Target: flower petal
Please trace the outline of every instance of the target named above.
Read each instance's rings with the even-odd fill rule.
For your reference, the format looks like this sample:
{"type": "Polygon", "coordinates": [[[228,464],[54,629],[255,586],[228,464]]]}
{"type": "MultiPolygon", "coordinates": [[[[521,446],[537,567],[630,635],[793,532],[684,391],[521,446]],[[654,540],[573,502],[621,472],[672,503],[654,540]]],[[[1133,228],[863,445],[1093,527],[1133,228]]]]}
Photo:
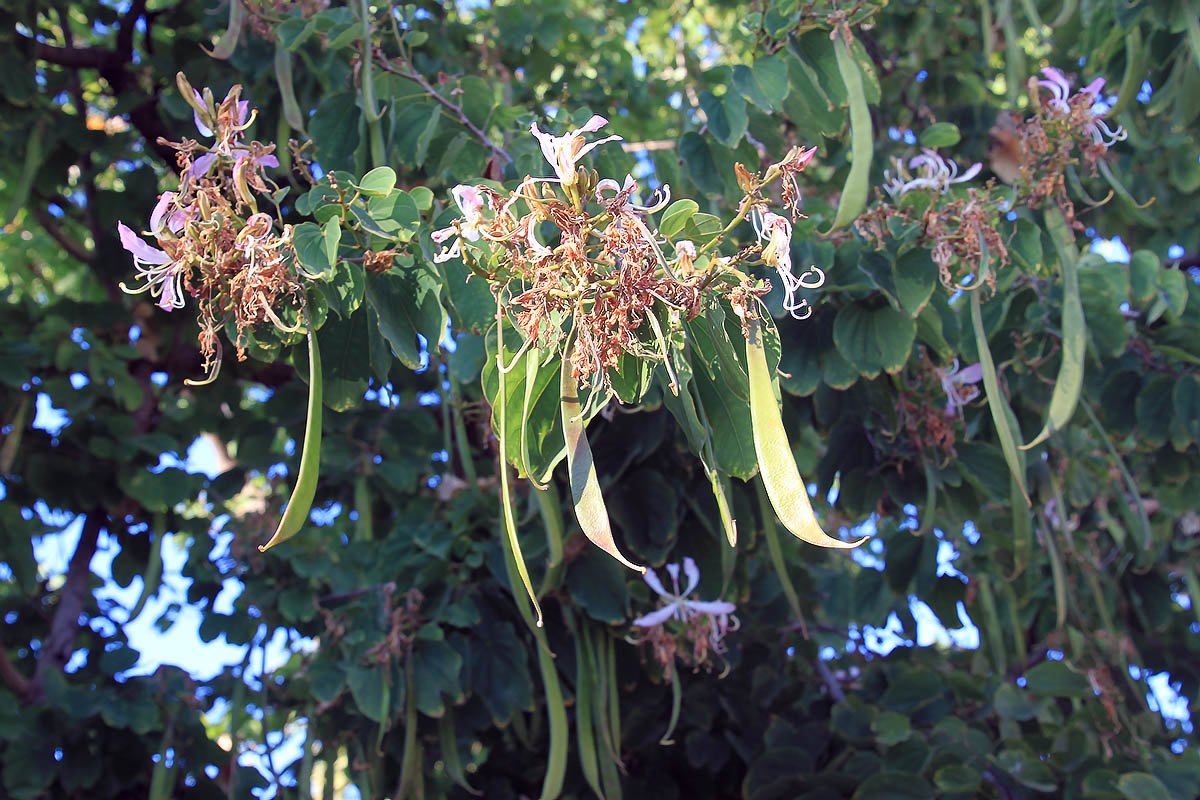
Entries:
{"type": "Polygon", "coordinates": [[[170,263],[171,259],[164,251],[152,247],[143,240],[131,229],[122,222],[118,222],[118,229],[119,235],[123,247],[134,256],[136,262],[157,265],[170,263]]]}
{"type": "Polygon", "coordinates": [[[643,579],[655,593],[662,597],[668,598],[673,597],[666,591],[654,570],[648,570],[643,574],[643,579]]]}
{"type": "Polygon", "coordinates": [[[717,616],[730,614],[736,611],[736,605],[732,603],[724,601],[686,601],[685,606],[690,610],[704,614],[717,616]]]}
{"type": "Polygon", "coordinates": [[[695,561],[690,557],[685,557],[683,561],[683,569],[688,579],[686,589],[682,592],[682,596],[686,597],[695,590],[699,583],[700,575],[698,567],[695,561]]]}
{"type": "MultiPolygon", "coordinates": [[[[677,601],[655,611],[634,620],[632,624],[639,627],[656,627],[664,623],[675,615],[680,604],[677,601]]],[[[653,574],[649,570],[646,575],[653,574]]]]}

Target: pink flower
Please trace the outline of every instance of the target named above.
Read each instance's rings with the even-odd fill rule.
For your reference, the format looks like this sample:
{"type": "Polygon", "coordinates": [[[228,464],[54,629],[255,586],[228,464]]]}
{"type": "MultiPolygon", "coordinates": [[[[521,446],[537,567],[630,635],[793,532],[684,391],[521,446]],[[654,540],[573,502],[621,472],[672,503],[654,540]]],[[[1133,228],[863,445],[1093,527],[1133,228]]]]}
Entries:
{"type": "Polygon", "coordinates": [[[797,278],[793,273],[790,253],[792,229],[791,223],[787,218],[766,210],[764,206],[757,206],[752,210],[751,219],[758,238],[765,242],[760,255],[764,264],[775,269],[785,289],[784,308],[792,317],[799,320],[805,319],[813,313],[805,299],[796,300],[797,289],[814,289],[823,285],[825,278],[823,271],[814,266],[797,278]]]}
{"type": "Polygon", "coordinates": [[[707,615],[713,617],[714,624],[724,629],[727,624],[728,615],[736,610],[735,604],[722,601],[696,601],[686,599],[698,586],[700,577],[698,567],[692,558],[685,557],[682,564],[684,572],[689,580],[686,589],[681,592],[679,586],[679,575],[680,567],[678,563],[665,565],[672,579],[673,593],[666,590],[653,570],[648,570],[642,577],[653,591],[661,597],[669,601],[668,604],[657,610],[634,620],[632,624],[639,627],[656,627],[662,625],[672,618],[685,622],[699,615],[707,615]]]}
{"type": "Polygon", "coordinates": [[[144,285],[130,289],[121,282],[120,287],[128,293],[135,294],[150,291],[151,295],[158,298],[159,307],[167,311],[183,307],[182,270],[165,251],[150,246],[123,222],[118,222],[118,230],[122,246],[133,256],[138,278],[145,281],[144,285]]]}
{"type": "Polygon", "coordinates": [[[981,171],[982,163],[975,163],[959,176],[958,165],[951,159],[946,159],[931,149],[922,147],[922,153],[909,160],[908,168],[918,170],[918,176],[912,179],[900,160],[894,160],[895,178],[889,170],[884,173],[885,183],[884,188],[893,199],[897,201],[910,191],[916,189],[934,191],[944,194],[952,184],[969,181],[981,171]]]}
{"type": "Polygon", "coordinates": [[[633,193],[637,191],[638,183],[632,176],[627,174],[623,185],[619,186],[614,179],[605,179],[598,182],[595,191],[597,202],[604,204],[610,203],[624,195],[623,202],[616,208],[618,212],[630,212],[638,214],[645,214],[654,213],[665,208],[670,201],[671,195],[669,185],[663,184],[661,188],[655,191],[650,204],[644,206],[631,203],[633,193]],[[605,198],[605,191],[610,191],[614,193],[612,198],[605,198]]]}
{"type": "MultiPolygon", "coordinates": [[[[199,112],[194,110],[193,115],[195,124],[199,132],[204,136],[212,137],[215,133],[199,119],[199,112]]],[[[237,125],[244,125],[249,109],[249,101],[239,101],[237,106],[238,114],[237,125]]],[[[203,105],[205,101],[199,90],[192,89],[195,98],[199,104],[203,105]]],[[[213,113],[210,108],[209,113],[213,113]]]]}
{"type": "Polygon", "coordinates": [[[452,188],[451,194],[463,217],[451,226],[434,231],[431,235],[433,241],[440,244],[453,236],[458,235],[451,247],[444,249],[434,257],[435,263],[441,263],[461,255],[461,239],[465,238],[470,241],[476,241],[480,238],[483,221],[484,197],[478,186],[459,184],[452,188]]]}
{"type": "Polygon", "coordinates": [[[959,370],[959,362],[956,358],[951,368],[940,368],[936,369],[947,397],[945,412],[947,416],[954,416],[960,414],[963,407],[978,396],[980,392],[979,387],[972,385],[978,383],[982,380],[981,364],[977,363],[959,370]]]}
{"type": "Polygon", "coordinates": [[[530,131],[539,141],[543,153],[548,162],[554,167],[557,178],[564,186],[571,186],[577,182],[576,167],[577,161],[600,144],[623,139],[619,134],[586,143],[583,134],[596,131],[608,123],[607,119],[595,114],[580,128],[559,136],[554,136],[539,129],[536,122],[531,124],[530,131]]]}
{"type": "MultiPolygon", "coordinates": [[[[1102,112],[1098,114],[1094,107],[1105,84],[1105,78],[1099,77],[1080,90],[1079,94],[1088,96],[1091,119],[1085,129],[1095,143],[1108,147],[1117,142],[1127,138],[1127,132],[1120,125],[1114,130],[1101,118],[1101,113],[1107,113],[1107,109],[1101,105],[1102,112]]],[[[1059,70],[1053,67],[1047,67],[1040,70],[1046,79],[1038,81],[1039,86],[1049,89],[1052,95],[1048,102],[1049,106],[1064,115],[1071,114],[1071,81],[1059,70]]]]}

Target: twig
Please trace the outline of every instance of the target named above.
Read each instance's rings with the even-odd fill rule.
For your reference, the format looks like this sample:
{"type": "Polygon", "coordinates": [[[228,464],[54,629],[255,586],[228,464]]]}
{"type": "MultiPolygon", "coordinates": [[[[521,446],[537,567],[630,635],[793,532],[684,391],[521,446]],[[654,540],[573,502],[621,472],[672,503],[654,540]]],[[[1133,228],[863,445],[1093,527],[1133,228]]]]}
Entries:
{"type": "Polygon", "coordinates": [[[677,144],[677,140],[673,139],[660,139],[638,142],[622,142],[621,147],[624,152],[647,151],[654,151],[674,149],[677,144]]]}
{"type": "Polygon", "coordinates": [[[818,657],[815,662],[817,672],[829,690],[832,698],[835,702],[840,703],[845,701],[845,693],[837,679],[824,660],[818,657]]]}
{"type": "Polygon", "coordinates": [[[8,657],[7,652],[2,642],[0,642],[0,676],[19,698],[26,698],[31,693],[31,681],[18,670],[8,657]]]}
{"type": "Polygon", "coordinates": [[[28,206],[33,216],[50,237],[66,251],[68,255],[86,265],[91,261],[91,253],[80,243],[72,239],[65,233],[46,209],[35,203],[32,203],[28,206]]]}
{"type": "Polygon", "coordinates": [[[60,592],[50,631],[42,646],[30,696],[37,699],[43,691],[45,675],[50,670],[61,670],[70,658],[80,626],[79,620],[89,593],[91,575],[90,562],[95,552],[100,531],[108,516],[102,509],[95,509],[87,514],[78,546],[69,563],[67,578],[60,592]]]}
{"type": "Polygon", "coordinates": [[[485,132],[473,123],[466,115],[462,108],[439,93],[425,77],[419,73],[398,67],[386,60],[381,60],[377,63],[382,69],[410,80],[416,83],[436,101],[453,114],[458,120],[496,156],[502,159],[506,163],[510,163],[513,159],[504,149],[492,142],[485,132]]]}

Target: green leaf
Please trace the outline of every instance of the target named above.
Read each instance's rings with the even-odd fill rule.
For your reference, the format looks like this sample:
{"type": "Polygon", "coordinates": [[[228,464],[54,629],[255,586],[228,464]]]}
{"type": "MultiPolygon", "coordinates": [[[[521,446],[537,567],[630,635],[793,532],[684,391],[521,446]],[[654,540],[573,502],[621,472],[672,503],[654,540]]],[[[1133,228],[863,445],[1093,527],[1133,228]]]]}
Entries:
{"type": "Polygon", "coordinates": [[[897,712],[888,711],[880,714],[872,721],[871,728],[878,742],[885,746],[891,746],[907,740],[911,733],[911,727],[908,716],[897,712]]]}
{"type": "MultiPolygon", "coordinates": [[[[421,167],[427,160],[429,148],[437,132],[442,114],[439,107],[434,103],[419,101],[403,105],[395,111],[395,138],[394,149],[401,162],[410,167],[421,167]]],[[[415,84],[410,84],[416,91],[420,91],[415,84]]]]}
{"type": "Polygon", "coordinates": [[[997,714],[1003,719],[1019,721],[1026,721],[1031,719],[1037,714],[1039,706],[1027,694],[1011,684],[1005,683],[998,688],[993,699],[993,706],[997,714]]]}
{"type": "Polygon", "coordinates": [[[1086,677],[1072,670],[1063,661],[1045,661],[1026,672],[1027,689],[1034,694],[1043,694],[1056,696],[1083,697],[1091,696],[1090,684],[1086,677]]]}
{"type": "Polygon", "coordinates": [[[494,612],[486,615],[482,623],[474,628],[469,638],[458,637],[450,643],[463,655],[470,687],[481,699],[497,725],[507,725],[517,712],[533,709],[533,688],[528,669],[526,650],[516,635],[516,629],[511,622],[495,620],[494,612]]]}
{"type": "Polygon", "coordinates": [[[895,772],[881,772],[864,779],[852,796],[852,800],[932,800],[935,795],[933,788],[921,777],[907,773],[895,772]]]}
{"type": "Polygon", "coordinates": [[[331,703],[342,691],[346,684],[346,671],[339,665],[324,659],[318,659],[312,663],[307,672],[312,695],[319,703],[331,703]]]}
{"type": "Polygon", "coordinates": [[[660,472],[648,469],[639,469],[604,493],[606,504],[611,518],[623,535],[623,539],[631,549],[643,556],[645,562],[660,563],[666,559],[675,541],[678,525],[678,497],[673,485],[666,480],[660,472]]]}
{"type": "Polygon", "coordinates": [[[1147,380],[1138,394],[1135,414],[1139,430],[1144,438],[1150,443],[1157,445],[1165,444],[1170,434],[1170,425],[1175,409],[1172,396],[1174,389],[1175,379],[1169,375],[1157,374],[1147,380]]]}
{"type": "Polygon", "coordinates": [[[681,231],[690,218],[698,211],[699,207],[695,201],[690,199],[681,199],[673,203],[663,212],[659,226],[659,233],[667,238],[671,238],[681,231]]]}
{"type": "Polygon", "coordinates": [[[1144,305],[1154,298],[1158,290],[1158,274],[1161,270],[1159,260],[1151,250],[1137,250],[1131,256],[1129,267],[1131,299],[1137,304],[1144,305]]]}
{"type": "Polygon", "coordinates": [[[362,715],[375,722],[381,723],[389,717],[389,709],[384,706],[388,677],[384,667],[362,667],[354,665],[344,667],[347,682],[356,705],[362,715]]]}
{"type": "Polygon", "coordinates": [[[354,165],[354,152],[359,142],[359,130],[357,124],[347,124],[347,120],[357,120],[360,114],[357,105],[358,93],[351,91],[342,91],[325,96],[308,122],[308,133],[316,144],[318,157],[325,170],[352,170],[354,165]]]}
{"type": "Polygon", "coordinates": [[[461,701],[463,692],[459,684],[459,676],[463,661],[461,655],[445,641],[418,638],[413,648],[415,690],[417,707],[420,712],[432,717],[440,717],[445,711],[445,699],[455,703],[461,701]]]}
{"type": "Polygon", "coordinates": [[[838,351],[864,376],[874,378],[882,371],[893,373],[898,372],[906,362],[916,335],[916,323],[906,315],[888,306],[871,310],[852,302],[840,310],[834,322],[833,335],[838,351]]]}
{"type": "Polygon", "coordinates": [[[435,348],[445,327],[446,316],[439,301],[441,282],[428,264],[420,263],[410,269],[380,274],[367,274],[366,294],[368,301],[379,317],[379,328],[399,360],[411,370],[421,366],[421,348],[416,338],[419,333],[435,348]]]}
{"type": "Polygon", "coordinates": [[[629,620],[629,600],[626,584],[627,570],[621,564],[598,549],[589,546],[569,565],[566,582],[571,597],[592,619],[609,624],[621,624],[629,620]]]}
{"type": "Polygon", "coordinates": [[[1174,408],[1173,423],[1177,423],[1182,426],[1185,433],[1194,442],[1200,442],[1200,380],[1195,375],[1187,374],[1179,378],[1172,390],[1172,397],[1174,408]]]}
{"type": "Polygon", "coordinates": [[[396,172],[389,166],[380,166],[369,171],[360,180],[357,187],[362,194],[374,197],[385,197],[395,188],[396,180],[396,172]]]}
{"type": "Polygon", "coordinates": [[[1158,283],[1168,307],[1171,312],[1176,315],[1182,315],[1188,301],[1187,276],[1183,271],[1176,269],[1161,269],[1158,273],[1158,283]]]}
{"type": "Polygon", "coordinates": [[[703,193],[711,195],[721,195],[724,191],[724,181],[711,149],[705,138],[694,132],[688,131],[680,140],[678,151],[686,169],[687,175],[703,193]]]}
{"type": "Polygon", "coordinates": [[[298,225],[293,229],[293,241],[297,256],[302,266],[308,271],[315,274],[331,274],[333,261],[328,256],[325,234],[322,228],[311,222],[306,222],[298,225]]]}
{"type": "Polygon", "coordinates": [[[361,265],[340,260],[328,280],[316,283],[317,288],[322,292],[330,308],[342,319],[349,319],[361,304],[365,294],[365,274],[361,265]]]}
{"type": "Polygon", "coordinates": [[[970,794],[976,793],[982,781],[982,774],[974,768],[964,764],[953,764],[938,769],[934,775],[934,782],[937,789],[942,792],[953,794],[957,793],[970,794]]]}
{"type": "Polygon", "coordinates": [[[371,219],[383,234],[402,242],[408,242],[416,232],[420,224],[420,215],[415,202],[409,194],[401,190],[395,190],[382,197],[374,197],[368,202],[367,209],[371,219]]]}
{"type": "Polygon", "coordinates": [[[753,430],[748,402],[732,394],[724,382],[716,383],[701,369],[694,376],[694,385],[697,391],[699,404],[712,432],[712,442],[717,465],[723,472],[748,481],[758,470],[758,461],[753,442],[753,430]]]}
{"type": "Polygon", "coordinates": [[[719,141],[730,148],[735,147],[748,127],[748,119],[744,101],[741,95],[732,91],[727,92],[719,98],[707,91],[701,94],[700,106],[707,116],[708,131],[719,141]]]}
{"type": "Polygon", "coordinates": [[[919,141],[921,146],[934,149],[953,146],[961,140],[961,134],[956,124],[945,122],[932,124],[920,134],[919,141]]]}

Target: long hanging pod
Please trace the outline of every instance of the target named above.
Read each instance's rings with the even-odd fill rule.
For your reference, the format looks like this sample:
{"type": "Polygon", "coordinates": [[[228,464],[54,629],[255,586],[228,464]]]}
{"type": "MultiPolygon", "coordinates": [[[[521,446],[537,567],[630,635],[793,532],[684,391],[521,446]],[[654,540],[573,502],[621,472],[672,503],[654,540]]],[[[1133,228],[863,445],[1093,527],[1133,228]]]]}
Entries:
{"type": "MultiPolygon", "coordinates": [[[[573,505],[581,528],[590,541],[627,567],[645,574],[645,567],[635,565],[623,556],[615,544],[608,515],[601,491],[581,412],[578,394],[578,385],[573,375],[569,357],[563,356],[560,379],[561,397],[561,415],[564,432],[573,505]]],[[[572,342],[570,338],[565,353],[570,351],[572,342]]]]}
{"type": "Polygon", "coordinates": [[[1016,419],[1000,391],[994,360],[989,348],[987,335],[982,320],[980,293],[989,273],[990,260],[985,241],[980,237],[981,254],[978,281],[971,293],[970,302],[970,315],[980,363],[986,398],[1005,460],[1027,506],[1032,506],[1027,493],[1023,463],[1012,429],[1016,419]]]}
{"type": "Polygon", "coordinates": [[[783,525],[796,537],[816,546],[847,549],[857,547],[869,537],[850,542],[834,539],[824,532],[817,521],[810,502],[806,486],[798,471],[784,427],[772,387],[772,377],[768,370],[760,321],[746,317],[748,332],[746,347],[753,438],[762,480],[771,504],[783,525]]]}
{"type": "MultiPolygon", "coordinates": [[[[540,629],[543,625],[543,618],[541,609],[523,558],[517,533],[517,526],[512,508],[507,455],[506,417],[507,397],[505,382],[503,335],[503,318],[497,305],[497,352],[496,356],[498,385],[497,402],[495,412],[498,417],[499,468],[502,512],[505,534],[505,544],[509,551],[515,568],[536,614],[536,628],[540,629]]],[[[516,595],[516,585],[512,587],[516,595]]]]}
{"type": "Polygon", "coordinates": [[[264,551],[295,536],[308,518],[315,494],[318,477],[322,431],[323,376],[320,353],[316,335],[310,324],[308,335],[309,357],[309,389],[306,427],[301,459],[296,484],[276,531],[267,544],[259,547],[260,551],[264,551]]]}
{"type": "Polygon", "coordinates": [[[870,114],[866,98],[862,74],[851,52],[848,29],[835,44],[834,48],[839,71],[847,90],[850,115],[851,148],[852,162],[830,232],[846,226],[853,222],[865,206],[869,187],[869,175],[873,151],[873,134],[870,114]]]}
{"type": "Polygon", "coordinates": [[[1058,253],[1064,279],[1062,322],[1062,360],[1050,401],[1047,420],[1041,432],[1030,442],[1020,446],[1020,450],[1027,450],[1045,441],[1053,433],[1064,428],[1075,412],[1083,384],[1087,329],[1081,299],[1078,276],[1077,257],[1073,234],[1058,207],[1048,207],[1045,213],[1046,223],[1058,253]]]}

